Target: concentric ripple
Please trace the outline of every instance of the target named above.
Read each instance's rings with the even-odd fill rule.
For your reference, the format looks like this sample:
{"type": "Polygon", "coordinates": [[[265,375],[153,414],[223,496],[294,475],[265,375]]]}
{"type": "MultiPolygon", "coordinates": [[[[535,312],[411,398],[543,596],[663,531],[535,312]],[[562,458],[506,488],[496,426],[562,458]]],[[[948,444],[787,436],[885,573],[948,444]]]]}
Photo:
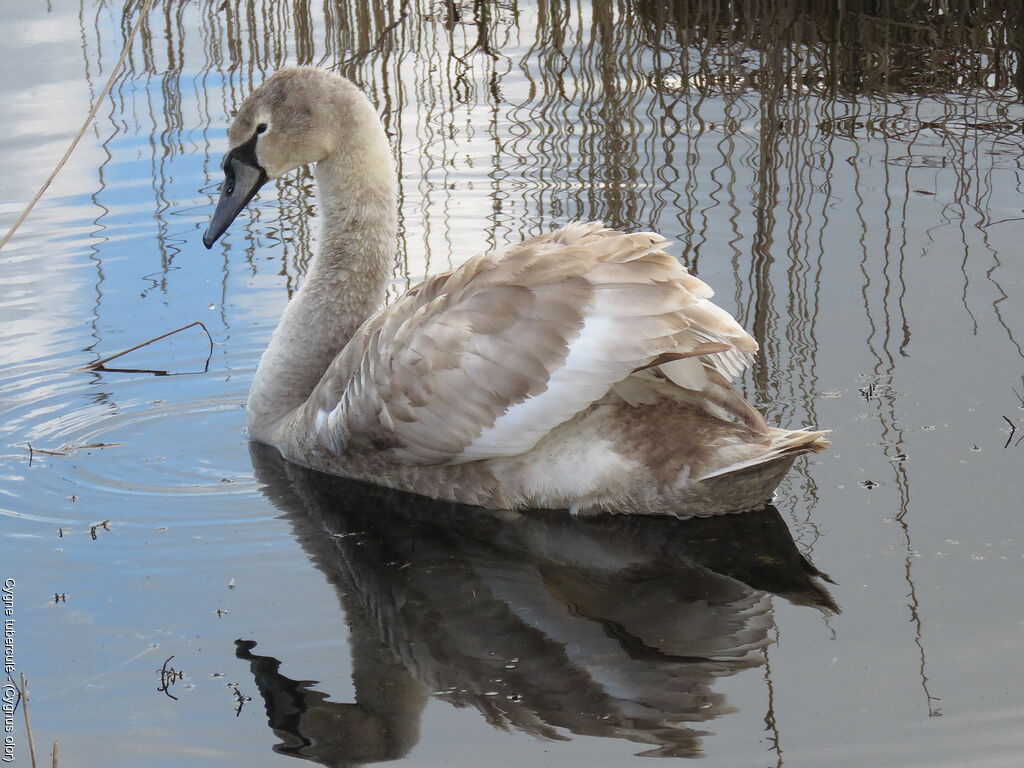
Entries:
{"type": "MultiPolygon", "coordinates": [[[[62,526],[84,525],[107,519],[151,527],[181,523],[200,524],[250,520],[256,505],[249,503],[258,494],[244,432],[245,392],[260,341],[248,338],[239,345],[245,357],[237,364],[216,347],[215,366],[207,373],[185,376],[157,376],[141,373],[88,372],[69,366],[66,352],[61,366],[50,352],[6,370],[0,382],[0,441],[6,446],[0,459],[5,491],[0,497],[0,515],[24,521],[62,526]]],[[[187,358],[181,365],[201,369],[204,360],[187,358]]]]}

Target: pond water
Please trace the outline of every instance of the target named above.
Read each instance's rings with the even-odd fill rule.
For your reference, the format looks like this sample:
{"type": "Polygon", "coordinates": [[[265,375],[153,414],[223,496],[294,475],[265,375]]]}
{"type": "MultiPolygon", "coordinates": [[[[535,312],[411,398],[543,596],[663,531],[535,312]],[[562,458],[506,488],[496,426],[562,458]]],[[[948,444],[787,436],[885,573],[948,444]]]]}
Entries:
{"type": "MultiPolygon", "coordinates": [[[[945,2],[812,4],[792,2],[449,2],[361,0],[157,0],[144,19],[122,71],[67,166],[0,258],[0,578],[13,580],[13,664],[29,678],[32,725],[41,763],[59,738],[61,766],[289,766],[298,756],[329,766],[400,760],[409,765],[646,766],[651,756],[696,759],[710,766],[1018,766],[1024,743],[1022,638],[1024,367],[1024,109],[1019,10],[998,1],[951,13],[945,2]],[[244,400],[259,354],[314,251],[316,205],[308,171],[271,184],[212,252],[200,242],[218,187],[229,116],[255,84],[288,62],[334,67],[364,86],[383,114],[402,174],[402,234],[392,293],[481,252],[581,217],[659,233],[759,340],[764,351],[741,385],[774,424],[833,428],[833,448],[796,464],[769,511],[708,521],[573,520],[558,512],[514,518],[429,503],[295,469],[244,440],[244,400]],[[91,362],[197,320],[197,326],[116,360],[119,371],[82,371],[91,362]]],[[[0,229],[6,230],[59,158],[112,71],[138,15],[140,3],[24,1],[0,7],[6,42],[0,51],[0,229]]],[[[30,764],[19,710],[14,736],[17,765],[30,764]]]]}

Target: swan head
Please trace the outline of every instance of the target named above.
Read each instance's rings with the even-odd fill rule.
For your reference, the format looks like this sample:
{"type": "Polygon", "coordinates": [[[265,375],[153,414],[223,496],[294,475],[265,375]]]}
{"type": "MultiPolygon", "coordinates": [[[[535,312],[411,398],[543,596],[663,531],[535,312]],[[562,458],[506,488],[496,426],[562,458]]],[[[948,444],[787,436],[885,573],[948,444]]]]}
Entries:
{"type": "Polygon", "coordinates": [[[347,79],[329,72],[308,67],[295,67],[279,70],[259,86],[244,100],[228,131],[229,149],[222,162],[225,178],[217,206],[203,238],[204,245],[209,249],[266,182],[299,167],[325,159],[346,143],[346,135],[356,135],[368,112],[374,121],[376,116],[363,93],[347,79]]]}

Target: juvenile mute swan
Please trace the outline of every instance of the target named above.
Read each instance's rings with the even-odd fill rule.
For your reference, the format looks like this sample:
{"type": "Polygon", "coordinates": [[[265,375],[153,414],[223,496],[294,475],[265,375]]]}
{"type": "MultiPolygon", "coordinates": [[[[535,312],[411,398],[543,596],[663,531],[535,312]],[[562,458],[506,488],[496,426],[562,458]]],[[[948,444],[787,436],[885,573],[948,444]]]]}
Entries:
{"type": "Polygon", "coordinates": [[[732,387],[729,381],[744,370],[758,346],[729,314],[709,301],[714,292],[664,251],[667,241],[655,233],[621,233],[595,223],[578,223],[469,260],[456,270],[431,277],[382,308],[397,240],[397,179],[389,144],[373,106],[359,89],[343,77],[311,68],[289,68],[275,73],[245,100],[230,128],[222,194],[203,240],[210,248],[263,184],[297,167],[315,162],[321,224],[318,252],[301,288],[287,307],[256,372],[246,409],[250,438],[276,447],[287,459],[320,470],[437,498],[494,508],[559,508],[639,514],[704,515],[756,508],[768,499],[797,454],[825,449],[824,432],[774,429],[732,387]]]}

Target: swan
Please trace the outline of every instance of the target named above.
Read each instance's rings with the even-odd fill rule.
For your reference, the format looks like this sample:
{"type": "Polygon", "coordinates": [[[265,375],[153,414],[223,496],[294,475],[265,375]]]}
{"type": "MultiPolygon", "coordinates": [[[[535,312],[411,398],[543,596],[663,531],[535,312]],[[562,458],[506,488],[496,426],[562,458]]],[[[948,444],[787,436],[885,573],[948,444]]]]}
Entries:
{"type": "Polygon", "coordinates": [[[318,251],[298,292],[287,306],[255,373],[246,407],[249,438],[276,447],[287,460],[318,470],[444,500],[496,509],[551,508],[571,511],[701,516],[759,508],[768,500],[797,455],[826,449],[825,431],[775,429],[729,383],[747,367],[759,346],[731,315],[711,302],[713,291],[666,252],[667,240],[653,232],[624,233],[595,222],[580,222],[471,259],[457,269],[430,277],[384,307],[383,303],[396,252],[398,183],[391,148],[376,111],[365,94],[348,79],[316,68],[294,67],[275,72],[245,99],[229,128],[221,194],[202,241],[210,249],[264,183],[303,165],[314,164],[321,222],[318,251]]]}

